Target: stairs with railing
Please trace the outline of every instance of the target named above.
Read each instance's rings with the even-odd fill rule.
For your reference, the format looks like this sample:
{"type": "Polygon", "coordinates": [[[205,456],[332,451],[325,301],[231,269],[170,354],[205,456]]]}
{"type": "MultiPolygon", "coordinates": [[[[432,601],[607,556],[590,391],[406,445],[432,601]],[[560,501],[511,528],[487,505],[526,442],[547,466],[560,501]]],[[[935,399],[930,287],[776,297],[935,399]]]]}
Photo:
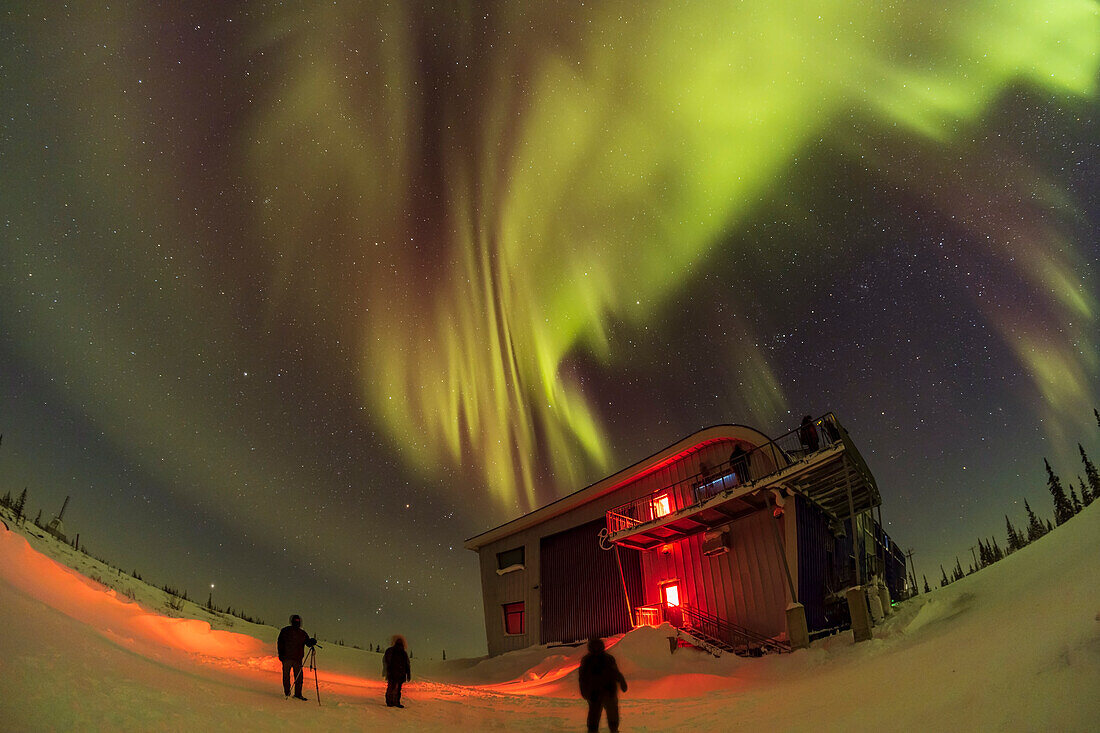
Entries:
{"type": "Polygon", "coordinates": [[[770,638],[758,633],[719,618],[686,604],[682,604],[679,608],[682,614],[684,632],[717,649],[742,656],[758,656],[763,653],[782,653],[792,651],[789,643],[770,638]]]}

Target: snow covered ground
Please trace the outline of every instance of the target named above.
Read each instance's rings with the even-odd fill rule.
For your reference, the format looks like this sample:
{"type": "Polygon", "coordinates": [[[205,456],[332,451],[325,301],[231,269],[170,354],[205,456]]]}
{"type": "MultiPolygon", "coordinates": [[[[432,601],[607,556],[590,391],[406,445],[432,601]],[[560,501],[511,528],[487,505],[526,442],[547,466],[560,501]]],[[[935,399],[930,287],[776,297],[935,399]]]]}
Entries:
{"type": "MultiPolygon", "coordinates": [[[[1,730],[267,730],[298,725],[310,730],[581,730],[585,711],[574,690],[581,648],[535,648],[484,660],[413,661],[414,681],[405,687],[406,710],[384,707],[379,654],[328,644],[318,653],[320,706],[311,674],[306,685],[307,703],[284,699],[273,653],[277,629],[214,614],[192,604],[169,609],[167,594],[87,558],[29,526],[0,532],[0,718],[1,730]]],[[[623,730],[872,730],[1098,730],[1100,721],[1100,503],[1096,503],[1045,538],[983,571],[901,605],[867,643],[854,645],[850,632],[816,642],[810,650],[758,659],[715,658],[684,648],[670,655],[666,629],[640,629],[616,641],[611,648],[631,686],[622,703],[623,730]]],[[[300,609],[309,630],[308,609],[300,609]]]]}

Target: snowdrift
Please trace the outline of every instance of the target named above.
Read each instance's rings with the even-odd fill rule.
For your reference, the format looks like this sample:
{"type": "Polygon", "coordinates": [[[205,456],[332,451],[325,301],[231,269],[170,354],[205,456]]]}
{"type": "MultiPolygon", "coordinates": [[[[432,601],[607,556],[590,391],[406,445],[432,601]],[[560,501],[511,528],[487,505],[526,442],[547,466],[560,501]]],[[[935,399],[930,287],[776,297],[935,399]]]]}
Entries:
{"type": "MultiPolygon", "coordinates": [[[[385,708],[378,654],[330,644],[318,653],[318,680],[307,679],[309,703],[284,700],[273,650],[277,630],[211,614],[191,604],[182,610],[204,618],[172,618],[160,591],[127,576],[106,579],[122,592],[86,576],[104,579],[108,569],[48,537],[27,536],[0,528],[0,673],[11,685],[0,701],[0,728],[7,730],[187,730],[200,726],[216,730],[267,730],[285,725],[307,725],[315,731],[386,727],[397,730],[574,730],[585,714],[576,696],[576,671],[584,647],[532,648],[490,659],[428,662],[414,658],[414,682],[406,687],[406,710],[385,708]]],[[[1100,715],[1100,522],[1100,506],[1093,505],[1048,536],[983,571],[901,605],[867,643],[855,645],[849,633],[817,641],[810,650],[758,659],[716,658],[687,648],[669,653],[670,628],[645,628],[608,641],[631,687],[622,702],[624,730],[861,729],[886,725],[925,730],[1093,730],[1100,715]]]]}

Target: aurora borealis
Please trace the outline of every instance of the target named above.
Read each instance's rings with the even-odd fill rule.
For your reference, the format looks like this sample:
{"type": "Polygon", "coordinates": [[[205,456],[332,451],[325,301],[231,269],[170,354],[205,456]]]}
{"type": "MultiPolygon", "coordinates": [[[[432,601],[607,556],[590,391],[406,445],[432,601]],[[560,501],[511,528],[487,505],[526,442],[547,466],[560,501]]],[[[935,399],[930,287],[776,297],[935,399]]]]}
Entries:
{"type": "Polygon", "coordinates": [[[1077,441],[1100,454],[1092,413],[1099,392],[1096,156],[1100,12],[1090,0],[1023,0],[1016,2],[621,3],[247,4],[164,9],[126,2],[103,8],[8,7],[4,15],[0,381],[0,492],[23,487],[47,515],[71,493],[70,526],[83,528],[90,549],[158,581],[227,593],[223,601],[274,620],[295,609],[327,637],[374,643],[400,627],[427,647],[477,653],[482,635],[475,558],[460,541],[636,461],[706,425],[738,421],[781,434],[805,412],[837,411],[877,473],[890,530],[928,575],[979,536],[1003,531],[1002,515],[1026,497],[1043,506],[1042,456],[1071,478],[1077,441]]]}

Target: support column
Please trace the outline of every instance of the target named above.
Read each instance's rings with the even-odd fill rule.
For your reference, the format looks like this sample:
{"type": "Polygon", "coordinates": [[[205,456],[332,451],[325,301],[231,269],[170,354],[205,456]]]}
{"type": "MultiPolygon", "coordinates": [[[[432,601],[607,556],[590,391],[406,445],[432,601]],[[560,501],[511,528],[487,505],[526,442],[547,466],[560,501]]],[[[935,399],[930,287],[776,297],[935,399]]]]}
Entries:
{"type": "Polygon", "coordinates": [[[877,578],[872,578],[871,582],[863,586],[866,598],[866,603],[870,613],[871,621],[874,625],[880,624],[884,618],[884,611],[881,605],[880,596],[878,590],[879,587],[877,578]]]}
{"type": "Polygon", "coordinates": [[[880,601],[884,615],[888,616],[892,614],[892,609],[890,593],[888,588],[884,583],[880,583],[878,587],[878,592],[880,601]]]}
{"type": "Polygon", "coordinates": [[[847,589],[846,596],[852,622],[852,629],[856,643],[872,639],[871,624],[865,593],[862,586],[854,586],[847,589]]]}
{"type": "Polygon", "coordinates": [[[846,486],[849,509],[849,517],[850,529],[852,537],[852,549],[855,560],[855,568],[856,586],[862,586],[861,553],[858,538],[858,531],[854,507],[854,503],[851,486],[851,478],[846,469],[846,486]]]}
{"type": "Polygon", "coordinates": [[[790,640],[792,650],[805,648],[809,648],[809,640],[808,627],[804,606],[798,601],[796,588],[790,571],[785,548],[781,540],[778,528],[779,517],[783,515],[783,509],[777,503],[773,506],[770,493],[765,492],[765,500],[773,515],[772,527],[776,546],[783,564],[791,599],[790,603],[786,609],[786,617],[788,636],[790,640]]]}
{"type": "Polygon", "coordinates": [[[786,618],[788,635],[792,650],[808,648],[810,644],[808,628],[804,606],[800,603],[790,603],[786,609],[786,618]]]}

